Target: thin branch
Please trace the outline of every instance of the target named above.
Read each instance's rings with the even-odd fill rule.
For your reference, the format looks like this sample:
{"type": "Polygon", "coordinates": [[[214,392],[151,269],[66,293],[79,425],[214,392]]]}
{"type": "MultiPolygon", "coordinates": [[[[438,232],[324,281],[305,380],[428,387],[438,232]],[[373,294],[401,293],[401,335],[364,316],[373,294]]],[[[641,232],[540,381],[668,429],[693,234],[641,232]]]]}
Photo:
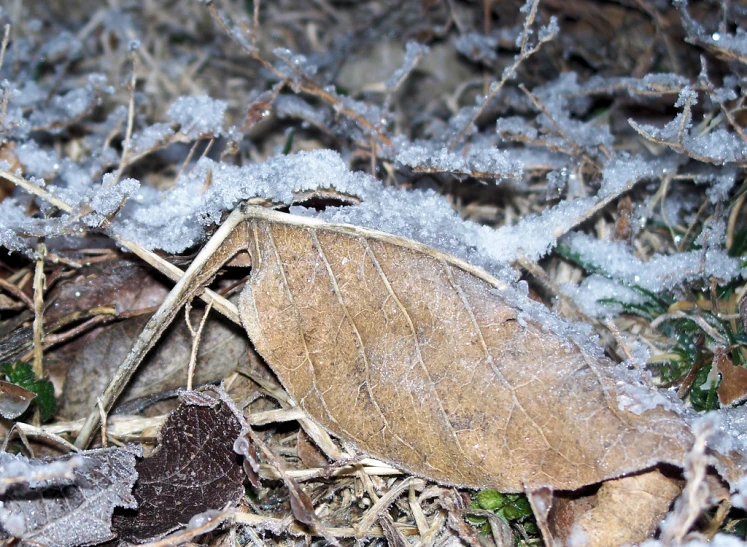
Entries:
{"type": "Polygon", "coordinates": [[[207,318],[212,307],[210,303],[207,306],[197,329],[195,330],[192,326],[190,318],[191,305],[188,303],[185,307],[185,315],[186,323],[192,337],[192,344],[189,364],[188,369],[187,390],[192,391],[193,377],[197,359],[197,355],[202,334],[207,318]]]}
{"type": "Polygon", "coordinates": [[[41,240],[37,245],[36,251],[37,255],[35,266],[34,281],[33,285],[34,293],[33,306],[34,312],[34,319],[32,328],[33,334],[33,348],[34,352],[33,369],[35,378],[40,379],[44,377],[43,362],[43,348],[42,343],[44,335],[43,320],[44,296],[44,292],[46,288],[46,278],[44,272],[44,257],[46,254],[46,244],[41,240]]]}
{"type": "Polygon", "coordinates": [[[549,33],[545,36],[541,37],[535,45],[530,48],[528,40],[530,28],[535,19],[539,0],[533,0],[529,13],[525,20],[522,32],[522,40],[519,54],[515,57],[512,65],[504,70],[500,81],[491,85],[489,92],[485,97],[480,106],[476,108],[472,116],[468,122],[450,142],[447,150],[452,151],[456,146],[465,136],[490,103],[502,89],[509,79],[515,78],[515,72],[519,65],[539,50],[544,43],[549,41],[554,38],[555,33],[549,33]]]}
{"type": "Polygon", "coordinates": [[[0,287],[16,298],[23,302],[30,310],[34,311],[34,304],[31,298],[25,294],[22,290],[15,285],[1,278],[0,279],[0,287]]]}

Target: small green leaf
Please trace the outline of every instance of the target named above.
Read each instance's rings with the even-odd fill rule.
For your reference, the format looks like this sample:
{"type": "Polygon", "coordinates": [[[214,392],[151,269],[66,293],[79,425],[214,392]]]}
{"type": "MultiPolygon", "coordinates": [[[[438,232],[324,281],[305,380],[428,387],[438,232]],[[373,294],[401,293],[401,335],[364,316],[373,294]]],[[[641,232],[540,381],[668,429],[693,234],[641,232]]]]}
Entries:
{"type": "Polygon", "coordinates": [[[3,363],[1,367],[7,381],[31,391],[37,395],[33,402],[40,410],[40,417],[42,421],[45,421],[53,415],[56,409],[56,400],[54,396],[54,386],[50,381],[45,379],[39,380],[35,379],[31,364],[19,361],[14,364],[7,363],[3,363]]]}
{"type": "Polygon", "coordinates": [[[507,497],[495,490],[488,489],[479,492],[476,499],[476,502],[479,508],[490,511],[495,511],[505,505],[507,497]]]}
{"type": "Polygon", "coordinates": [[[467,513],[465,517],[467,521],[468,522],[473,525],[482,525],[486,523],[487,522],[487,518],[488,517],[475,515],[467,513]]]}
{"type": "Polygon", "coordinates": [[[282,151],[282,155],[287,155],[291,153],[293,147],[293,143],[295,134],[295,129],[291,128],[289,132],[288,130],[286,141],[282,151]]]}

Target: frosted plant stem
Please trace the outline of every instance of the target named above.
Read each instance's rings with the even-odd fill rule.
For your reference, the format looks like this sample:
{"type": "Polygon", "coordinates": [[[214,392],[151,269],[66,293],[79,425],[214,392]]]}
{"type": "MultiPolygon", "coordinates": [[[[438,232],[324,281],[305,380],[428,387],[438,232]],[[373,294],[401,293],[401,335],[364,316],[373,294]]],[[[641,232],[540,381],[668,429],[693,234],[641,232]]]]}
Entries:
{"type": "Polygon", "coordinates": [[[539,0],[533,0],[532,5],[523,25],[520,53],[516,56],[512,65],[503,71],[501,79],[496,83],[490,85],[489,91],[481,104],[475,111],[470,120],[448,144],[448,150],[452,151],[456,146],[465,136],[491,101],[495,98],[507,82],[515,76],[515,72],[520,64],[539,50],[544,43],[550,40],[554,37],[554,33],[551,33],[547,36],[539,40],[534,46],[530,47],[528,41],[530,28],[534,21],[536,16],[539,0]]]}
{"type": "Polygon", "coordinates": [[[44,374],[43,367],[43,339],[44,335],[43,320],[44,298],[44,291],[46,287],[46,278],[44,272],[44,259],[46,255],[46,246],[42,239],[37,245],[37,258],[35,264],[35,269],[33,286],[34,294],[33,303],[34,315],[34,319],[32,327],[33,333],[33,369],[34,375],[37,380],[42,378],[44,374]]]}
{"type": "MultiPolygon", "coordinates": [[[[158,340],[164,331],[170,324],[179,310],[200,288],[200,282],[210,277],[210,273],[204,270],[224,241],[244,218],[240,209],[236,209],[226,220],[207,243],[146,325],[121,364],[101,397],[101,406],[108,412],[127,384],[147,353],[158,340]]],[[[77,448],[83,448],[88,445],[100,419],[99,408],[94,408],[88,416],[75,442],[77,448]]]]}
{"type": "Polygon", "coordinates": [[[593,216],[598,212],[603,209],[613,201],[626,192],[632,189],[634,185],[644,179],[642,178],[636,178],[626,184],[616,192],[611,192],[598,200],[585,211],[574,219],[569,223],[560,225],[555,227],[552,232],[553,237],[558,238],[562,236],[580,224],[584,222],[593,216]]]}
{"type": "MultiPolygon", "coordinates": [[[[131,73],[131,79],[129,85],[129,97],[127,123],[123,145],[122,155],[121,155],[118,168],[113,178],[110,179],[104,183],[104,187],[110,188],[116,185],[119,181],[125,168],[128,166],[130,160],[131,140],[134,122],[134,102],[136,83],[136,65],[135,67],[136,57],[134,51],[131,51],[131,60],[132,64],[131,73]]],[[[120,207],[124,204],[124,200],[120,207]]]]}
{"type": "Polygon", "coordinates": [[[42,188],[20,177],[14,175],[8,171],[0,170],[0,178],[3,178],[16,185],[23,188],[30,193],[50,203],[66,213],[72,213],[73,209],[70,205],[50,194],[42,188]]]}
{"type": "Polygon", "coordinates": [[[187,390],[191,392],[193,384],[193,377],[201,338],[206,321],[212,306],[212,304],[208,304],[204,312],[203,316],[197,329],[193,329],[190,319],[191,306],[188,302],[185,309],[185,313],[187,326],[192,336],[192,345],[188,369],[187,390]]]}

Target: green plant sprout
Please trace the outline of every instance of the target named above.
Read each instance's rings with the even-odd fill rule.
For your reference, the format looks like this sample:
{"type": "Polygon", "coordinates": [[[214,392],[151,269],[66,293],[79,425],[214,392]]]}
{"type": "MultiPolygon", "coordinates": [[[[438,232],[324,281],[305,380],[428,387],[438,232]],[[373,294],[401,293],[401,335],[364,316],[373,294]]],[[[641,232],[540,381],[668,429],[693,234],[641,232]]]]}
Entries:
{"type": "Polygon", "coordinates": [[[466,519],[469,523],[480,527],[480,533],[486,535],[492,532],[486,516],[470,514],[469,509],[490,511],[509,523],[521,523],[528,534],[538,534],[539,531],[528,500],[524,494],[503,494],[491,488],[477,492],[468,510],[466,519]]]}

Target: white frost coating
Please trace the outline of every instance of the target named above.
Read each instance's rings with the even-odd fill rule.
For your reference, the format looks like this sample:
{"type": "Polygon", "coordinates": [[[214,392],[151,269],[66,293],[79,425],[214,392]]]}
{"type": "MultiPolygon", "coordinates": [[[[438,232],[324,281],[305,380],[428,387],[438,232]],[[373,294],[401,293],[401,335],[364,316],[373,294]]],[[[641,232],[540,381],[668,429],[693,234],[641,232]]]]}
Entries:
{"type": "Polygon", "coordinates": [[[40,488],[45,488],[53,484],[58,484],[68,482],[74,479],[74,470],[84,464],[84,458],[75,456],[67,460],[44,463],[38,460],[30,460],[21,455],[8,454],[3,452],[0,456],[0,495],[4,493],[15,484],[23,484],[33,489],[40,488]]]}
{"type": "Polygon", "coordinates": [[[196,96],[192,97],[182,96],[172,103],[167,112],[167,117],[172,121],[180,125],[180,132],[187,136],[187,138],[195,140],[203,136],[220,136],[223,128],[224,116],[227,105],[224,101],[213,99],[207,96],[196,96]]]}
{"type": "Polygon", "coordinates": [[[320,126],[326,126],[329,122],[325,109],[320,108],[313,106],[297,95],[280,95],[275,99],[274,107],[279,118],[283,118],[294,117],[306,120],[320,126]]]}
{"type": "Polygon", "coordinates": [[[719,421],[713,435],[709,441],[709,445],[720,452],[726,454],[731,450],[735,450],[743,454],[747,454],[747,405],[743,405],[738,407],[720,409],[711,413],[718,415],[719,421]]]}
{"type": "Polygon", "coordinates": [[[694,182],[697,184],[707,184],[711,185],[706,189],[706,194],[709,196],[711,203],[715,204],[720,201],[724,201],[729,198],[729,193],[733,187],[737,179],[739,172],[736,167],[730,166],[716,167],[708,166],[701,172],[695,175],[694,182]]]}
{"type": "Polygon", "coordinates": [[[157,145],[168,141],[174,134],[171,124],[165,123],[156,123],[145,128],[138,132],[133,133],[130,142],[130,151],[135,154],[140,154],[152,149],[157,145]]]}
{"type": "Polygon", "coordinates": [[[619,393],[617,397],[618,403],[618,408],[622,411],[626,411],[639,415],[660,406],[666,410],[672,411],[677,413],[681,412],[682,406],[681,401],[677,399],[675,394],[664,390],[658,390],[652,389],[642,383],[632,383],[628,378],[627,381],[618,381],[617,385],[619,389],[619,393]]]}
{"type": "Polygon", "coordinates": [[[564,201],[538,215],[525,215],[514,225],[502,227],[496,230],[483,226],[478,228],[476,245],[490,260],[498,262],[509,263],[523,256],[530,260],[535,261],[544,255],[556,245],[558,235],[565,233],[570,226],[582,215],[596,203],[595,198],[583,198],[571,201],[564,201]]]}
{"type": "Polygon", "coordinates": [[[392,89],[398,85],[399,81],[410,73],[415,67],[420,58],[425,55],[430,51],[429,47],[416,41],[412,40],[406,43],[405,48],[405,56],[402,64],[387,80],[385,84],[387,89],[392,89]]]}
{"type": "MultiPolygon", "coordinates": [[[[693,134],[692,112],[684,110],[675,116],[673,120],[660,128],[647,124],[637,124],[632,120],[628,120],[650,137],[663,142],[672,144],[676,147],[680,145],[692,157],[719,165],[727,163],[741,162],[747,159],[747,144],[736,134],[722,127],[697,134],[693,134]]],[[[692,105],[697,104],[697,93],[689,87],[684,87],[674,105],[679,108],[683,107],[688,103],[692,105]]]]}
{"type": "Polygon", "coordinates": [[[564,241],[569,245],[571,251],[582,263],[592,265],[614,279],[630,286],[635,286],[657,293],[671,289],[685,282],[711,277],[727,282],[743,274],[738,259],[730,257],[720,248],[710,248],[705,251],[705,257],[702,251],[683,252],[668,256],[655,255],[645,263],[636,257],[629,246],[619,241],[608,241],[598,240],[582,233],[570,234],[564,241]]]}
{"type": "Polygon", "coordinates": [[[613,77],[593,76],[585,83],[580,86],[580,91],[587,94],[608,94],[615,89],[624,89],[630,97],[635,97],[641,95],[648,95],[652,92],[659,93],[666,91],[676,91],[690,84],[690,80],[680,75],[673,73],[651,73],[642,78],[622,77],[613,77]]]}
{"type": "Polygon", "coordinates": [[[591,274],[579,286],[567,285],[563,287],[566,294],[571,297],[583,313],[590,317],[599,318],[617,315],[623,312],[623,304],[642,304],[646,301],[641,293],[618,282],[596,274],[591,274]]]}
{"type": "Polygon", "coordinates": [[[525,118],[517,116],[499,118],[496,122],[496,130],[499,134],[504,133],[521,137],[524,137],[531,140],[536,140],[539,136],[538,130],[533,126],[529,124],[525,118]]]}
{"type": "Polygon", "coordinates": [[[134,192],[140,187],[140,183],[136,179],[130,178],[124,179],[114,186],[106,188],[107,183],[113,179],[114,175],[108,174],[103,177],[103,186],[93,191],[90,197],[89,205],[94,212],[88,215],[83,219],[86,224],[93,227],[100,225],[106,217],[115,213],[127,197],[134,192]]]}
{"type": "Polygon", "coordinates": [[[438,171],[468,173],[483,173],[497,178],[506,177],[520,177],[524,165],[513,159],[507,151],[491,147],[471,147],[467,153],[449,151],[447,147],[435,143],[423,141],[417,141],[413,143],[401,143],[394,159],[400,163],[415,168],[438,171]]]}
{"type": "MultiPolygon", "coordinates": [[[[560,127],[573,143],[596,154],[598,147],[603,146],[611,150],[614,143],[614,139],[607,125],[598,127],[592,122],[586,122],[571,118],[571,114],[577,106],[575,102],[583,99],[573,99],[572,95],[577,94],[581,89],[577,81],[577,75],[573,72],[566,72],[555,80],[533,90],[546,109],[552,120],[543,114],[538,115],[537,123],[552,135],[558,135],[556,125],[560,127]]],[[[566,147],[569,143],[562,139],[566,147]]]]}
{"type": "Polygon", "coordinates": [[[645,179],[651,179],[660,176],[668,171],[674,171],[677,165],[678,158],[672,155],[659,159],[646,160],[642,158],[621,155],[612,158],[604,164],[601,186],[597,197],[604,197],[619,194],[629,183],[645,179]]]}
{"type": "Polygon", "coordinates": [[[36,128],[45,128],[52,133],[60,131],[62,127],[66,126],[81,117],[98,103],[99,97],[102,93],[113,94],[114,88],[105,85],[106,79],[102,74],[89,74],[87,86],[71,90],[63,95],[55,95],[50,99],[48,104],[37,108],[29,116],[30,125],[36,128]]]}
{"type": "Polygon", "coordinates": [[[30,140],[15,147],[15,152],[18,159],[23,166],[27,175],[36,176],[54,175],[60,167],[60,161],[56,153],[50,150],[40,148],[36,141],[30,140]]]}

